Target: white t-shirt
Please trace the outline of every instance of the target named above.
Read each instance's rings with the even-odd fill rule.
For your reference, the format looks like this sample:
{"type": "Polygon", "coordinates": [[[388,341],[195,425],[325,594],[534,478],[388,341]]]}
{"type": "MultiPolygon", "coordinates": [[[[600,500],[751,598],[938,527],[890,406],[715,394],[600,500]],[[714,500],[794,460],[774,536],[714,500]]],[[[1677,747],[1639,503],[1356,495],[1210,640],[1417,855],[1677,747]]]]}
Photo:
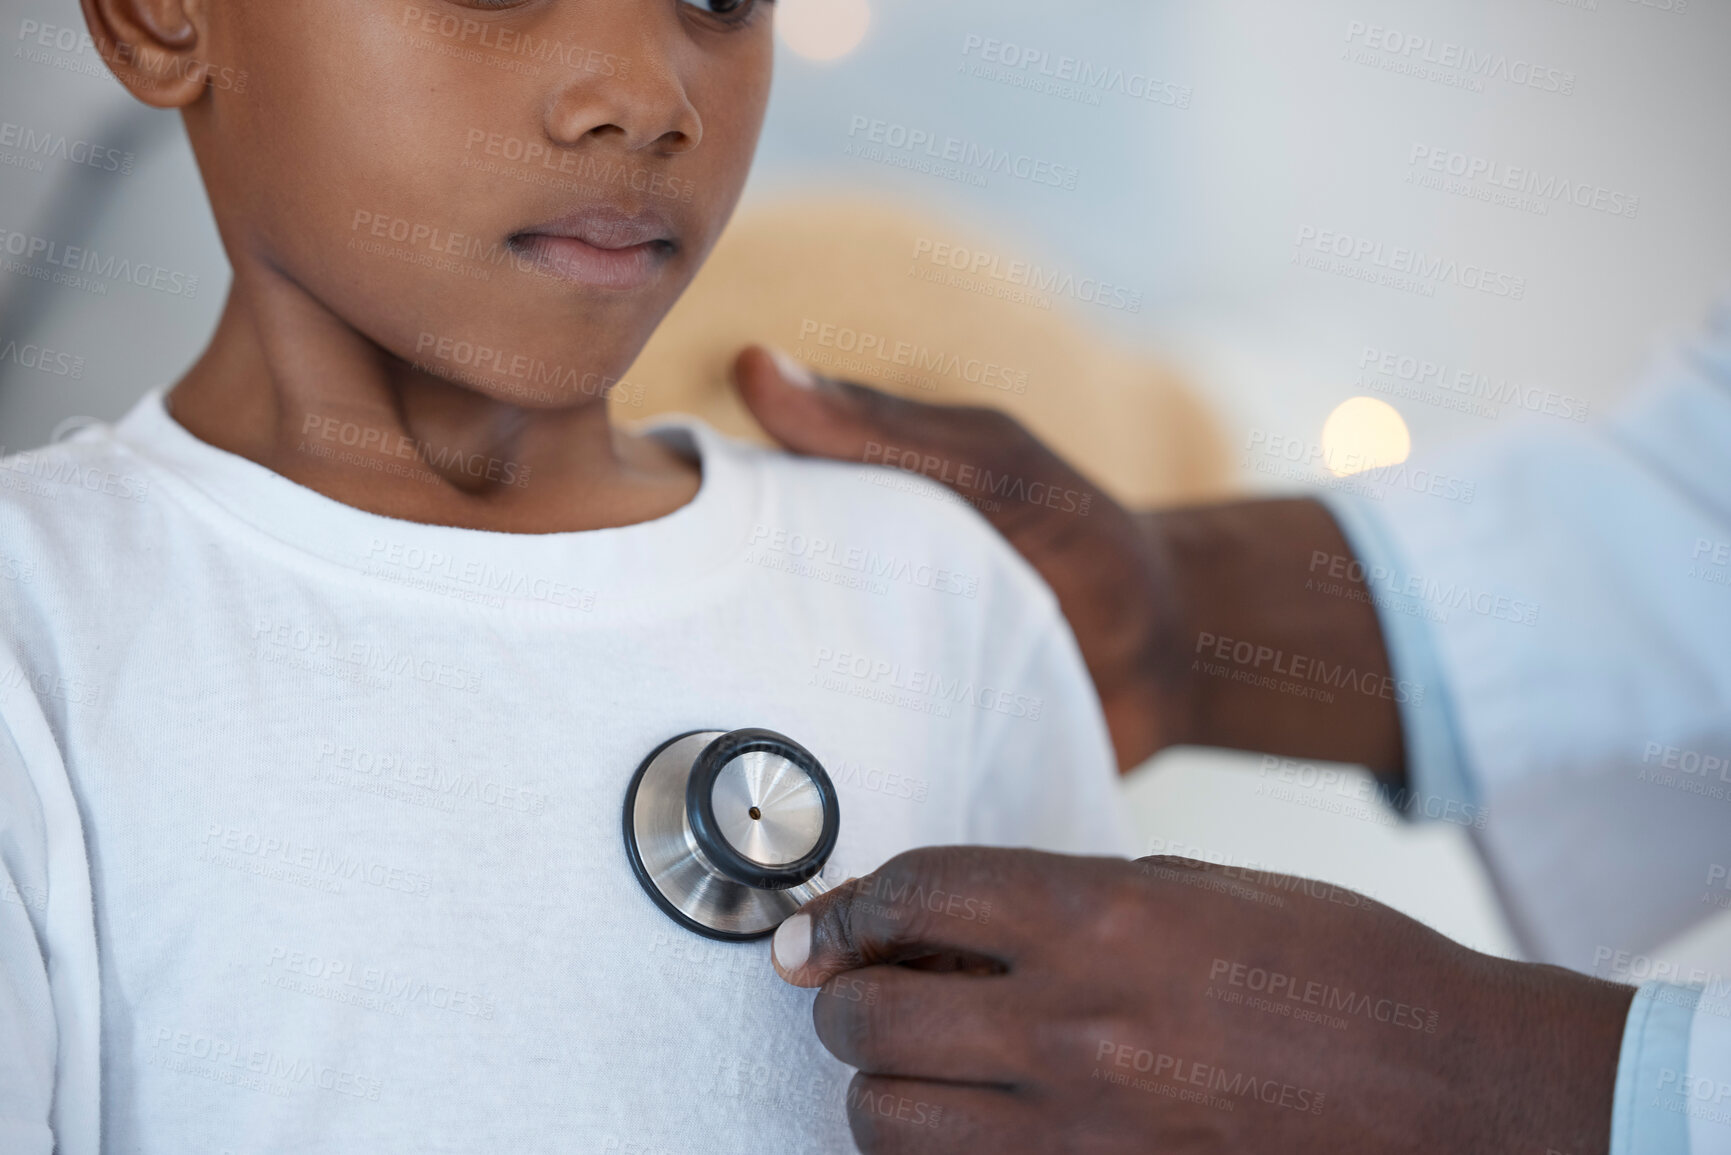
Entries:
{"type": "Polygon", "coordinates": [[[180,1155],[267,1152],[741,1153],[847,1151],[846,1070],[814,1038],[808,993],[774,977],[766,943],[719,944],[675,926],[640,890],[621,844],[621,809],[628,778],[653,746],[685,730],[769,726],[797,739],[824,761],[842,798],[842,834],[827,879],[861,873],[910,846],[972,842],[1115,854],[1128,848],[1103,715],[1051,592],[977,516],[941,490],[898,474],[763,453],[690,425],[659,433],[701,459],[703,486],[692,504],[654,523],[584,534],[508,535],[407,523],[345,507],[190,436],[151,394],[120,425],[0,464],[0,1151],[180,1155]]]}

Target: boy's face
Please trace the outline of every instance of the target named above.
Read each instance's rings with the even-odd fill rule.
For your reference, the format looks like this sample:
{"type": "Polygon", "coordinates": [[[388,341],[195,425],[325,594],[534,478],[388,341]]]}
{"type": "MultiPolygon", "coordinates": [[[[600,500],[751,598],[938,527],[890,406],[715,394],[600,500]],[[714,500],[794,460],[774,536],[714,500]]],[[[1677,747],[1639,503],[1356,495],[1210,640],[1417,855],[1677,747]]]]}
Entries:
{"type": "Polygon", "coordinates": [[[237,0],[208,6],[207,60],[244,80],[221,82],[187,116],[226,245],[238,265],[264,266],[395,357],[498,400],[543,408],[594,399],[628,366],[709,252],[741,193],[761,125],[772,73],[771,10],[766,0],[237,0]]]}

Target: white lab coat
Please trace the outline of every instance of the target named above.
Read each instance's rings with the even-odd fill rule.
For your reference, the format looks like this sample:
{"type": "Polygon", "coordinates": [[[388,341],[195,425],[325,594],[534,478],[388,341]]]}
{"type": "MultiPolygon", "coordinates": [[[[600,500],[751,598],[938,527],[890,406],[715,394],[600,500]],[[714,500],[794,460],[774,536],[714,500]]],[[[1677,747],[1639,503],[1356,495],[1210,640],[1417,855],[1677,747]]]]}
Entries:
{"type": "Polygon", "coordinates": [[[1613,1152],[1731,1153],[1731,984],[1722,972],[1669,960],[1655,948],[1731,904],[1731,497],[1731,300],[1725,301],[1703,337],[1665,360],[1631,401],[1592,425],[1543,417],[1447,453],[1368,477],[1370,491],[1328,499],[1371,581],[1396,677],[1426,687],[1402,706],[1412,795],[1421,812],[1442,812],[1445,799],[1487,811],[1475,838],[1528,956],[1625,981],[1651,980],[1631,1016],[1621,1067],[1613,1152]]]}

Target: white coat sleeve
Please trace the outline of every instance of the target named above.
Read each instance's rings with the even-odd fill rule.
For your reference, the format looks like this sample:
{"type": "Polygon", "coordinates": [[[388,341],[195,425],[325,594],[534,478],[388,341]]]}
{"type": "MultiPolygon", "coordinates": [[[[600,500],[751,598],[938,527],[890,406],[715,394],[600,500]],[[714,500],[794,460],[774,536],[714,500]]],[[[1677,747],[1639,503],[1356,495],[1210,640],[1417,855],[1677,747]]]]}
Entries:
{"type": "Polygon", "coordinates": [[[1731,308],[1728,304],[1708,338],[1667,362],[1631,403],[1597,425],[1535,421],[1372,481],[1381,500],[1336,496],[1329,502],[1366,571],[1397,677],[1426,688],[1402,706],[1412,809],[1419,815],[1446,812],[1437,800],[1456,800],[1484,818],[1475,836],[1528,956],[1623,980],[1678,979],[1645,953],[1731,902],[1731,607],[1731,308]]]}
{"type": "Polygon", "coordinates": [[[1493,438],[1442,459],[1406,467],[1372,499],[1336,497],[1329,502],[1366,572],[1396,676],[1427,688],[1401,707],[1410,785],[1402,804],[1417,817],[1470,811],[1485,819],[1475,836],[1528,954],[1622,981],[1643,980],[1625,1025],[1613,1108],[1611,1155],[1731,1155],[1731,967],[1686,970],[1650,949],[1731,904],[1731,302],[1725,303],[1706,338],[1665,365],[1630,404],[1594,429],[1533,428],[1493,438]]]}
{"type": "Polygon", "coordinates": [[[1728,1155],[1731,1151],[1731,1003],[1711,986],[1651,982],[1643,985],[1637,993],[1627,1021],[1619,1061],[1612,1119],[1610,1155],[1728,1155]]]}

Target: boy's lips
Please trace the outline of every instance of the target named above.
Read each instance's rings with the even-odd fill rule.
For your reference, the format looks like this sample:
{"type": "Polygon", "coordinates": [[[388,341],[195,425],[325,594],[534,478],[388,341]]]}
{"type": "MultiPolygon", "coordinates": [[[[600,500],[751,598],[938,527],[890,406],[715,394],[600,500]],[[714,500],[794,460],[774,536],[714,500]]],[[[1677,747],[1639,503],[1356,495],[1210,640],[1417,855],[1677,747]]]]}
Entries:
{"type": "Polygon", "coordinates": [[[655,279],[679,246],[672,225],[664,216],[651,210],[628,213],[617,209],[597,207],[578,211],[516,233],[509,239],[513,247],[550,275],[593,287],[624,290],[638,288],[655,279]]]}

